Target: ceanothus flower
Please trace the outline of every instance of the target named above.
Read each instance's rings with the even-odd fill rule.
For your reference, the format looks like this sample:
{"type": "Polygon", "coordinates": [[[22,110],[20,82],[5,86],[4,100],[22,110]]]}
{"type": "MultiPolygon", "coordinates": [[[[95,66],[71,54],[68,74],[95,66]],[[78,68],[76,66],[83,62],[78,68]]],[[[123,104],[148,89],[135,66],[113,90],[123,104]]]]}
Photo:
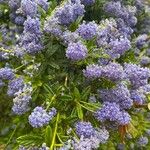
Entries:
{"type": "Polygon", "coordinates": [[[13,104],[14,102],[12,109],[12,111],[16,114],[21,115],[28,111],[29,109],[29,103],[32,98],[32,96],[31,98],[32,90],[31,83],[24,84],[24,87],[14,94],[15,98],[13,100],[13,104]]]}
{"type": "Polygon", "coordinates": [[[8,3],[11,10],[17,10],[20,6],[20,0],[9,0],[9,2],[8,3]]]}
{"type": "Polygon", "coordinates": [[[87,55],[88,50],[87,49],[85,45],[83,45],[80,41],[76,43],[69,43],[69,44],[66,51],[66,57],[74,61],[76,61],[84,59],[87,55]]]}
{"type": "Polygon", "coordinates": [[[113,58],[119,57],[119,56],[124,54],[125,52],[131,48],[131,46],[130,41],[126,38],[122,38],[118,39],[110,41],[109,46],[110,50],[107,51],[109,55],[113,58]]]}
{"type": "Polygon", "coordinates": [[[98,65],[93,64],[85,67],[87,68],[84,70],[83,71],[84,76],[90,79],[100,78],[102,75],[102,70],[103,68],[102,67],[98,65]]]}
{"type": "Polygon", "coordinates": [[[18,15],[20,16],[16,16],[14,21],[15,23],[15,24],[19,25],[23,25],[24,24],[25,18],[24,16],[18,15]]]}
{"type": "Polygon", "coordinates": [[[4,86],[5,84],[0,78],[0,88],[4,86]]]}
{"type": "Polygon", "coordinates": [[[37,127],[42,127],[47,124],[48,124],[51,119],[52,121],[52,119],[56,114],[56,109],[53,108],[49,113],[45,112],[47,111],[41,107],[37,106],[39,107],[34,108],[33,112],[31,114],[28,119],[29,119],[29,123],[30,123],[32,127],[39,128],[37,127]]]}
{"type": "Polygon", "coordinates": [[[65,25],[67,26],[69,25],[77,19],[78,17],[83,15],[84,13],[84,5],[81,4],[79,0],[76,0],[75,3],[73,3],[70,1],[69,1],[65,3],[61,7],[57,8],[55,13],[55,17],[57,17],[59,22],[61,25],[65,25]]]}
{"type": "Polygon", "coordinates": [[[86,138],[88,138],[94,135],[95,132],[93,131],[95,131],[91,123],[89,122],[82,122],[84,121],[76,123],[75,128],[76,128],[76,132],[79,137],[84,136],[86,138]]]}
{"type": "Polygon", "coordinates": [[[106,143],[109,138],[109,132],[104,128],[97,128],[95,131],[95,135],[93,136],[96,136],[99,140],[99,142],[103,144],[106,143]]]}
{"type": "Polygon", "coordinates": [[[37,3],[35,1],[29,0],[22,0],[21,3],[21,8],[23,12],[23,13],[25,16],[29,16],[33,17],[37,15],[37,3]]]}
{"type": "Polygon", "coordinates": [[[60,38],[63,34],[62,28],[59,23],[58,18],[54,17],[51,17],[46,20],[48,21],[45,21],[44,27],[44,31],[47,33],[49,33],[55,36],[56,37],[60,38]]]}
{"type": "Polygon", "coordinates": [[[110,102],[105,102],[102,107],[101,109],[100,107],[100,109],[96,111],[95,116],[99,121],[103,122],[107,120],[112,121],[117,121],[121,114],[120,108],[119,105],[113,102],[112,103],[110,102]]]}
{"type": "Polygon", "coordinates": [[[83,22],[80,26],[79,24],[79,29],[78,27],[77,31],[82,38],[86,40],[90,40],[94,38],[96,36],[98,28],[98,26],[94,21],[92,22],[88,22],[90,23],[83,22]]]}
{"type": "Polygon", "coordinates": [[[148,35],[147,34],[144,34],[140,35],[137,37],[135,42],[137,47],[140,49],[147,44],[148,43],[146,43],[148,39],[148,35]]]}
{"type": "Polygon", "coordinates": [[[95,0],[81,0],[82,3],[87,6],[93,5],[95,2],[95,0]]]}
{"type": "Polygon", "coordinates": [[[131,108],[131,107],[133,104],[133,100],[131,98],[130,92],[125,84],[121,83],[122,84],[115,85],[117,86],[111,89],[102,89],[98,91],[99,93],[99,95],[103,102],[113,102],[117,103],[120,107],[120,109],[126,109],[131,108]]]}
{"type": "Polygon", "coordinates": [[[127,112],[123,111],[122,111],[120,116],[118,117],[117,121],[119,124],[120,125],[126,125],[130,123],[131,118],[129,114],[127,112]]]}
{"type": "Polygon", "coordinates": [[[146,98],[146,97],[142,91],[140,90],[131,90],[130,93],[131,94],[131,98],[134,102],[135,103],[141,105],[143,104],[146,98]]]}
{"type": "Polygon", "coordinates": [[[68,45],[69,43],[73,43],[78,42],[80,38],[78,33],[69,31],[69,30],[65,31],[64,30],[62,37],[62,41],[63,39],[64,43],[68,45]]]}
{"type": "Polygon", "coordinates": [[[4,67],[6,68],[0,68],[0,79],[7,80],[12,80],[14,77],[14,73],[12,69],[10,68],[4,67]]]}
{"type": "Polygon", "coordinates": [[[23,78],[21,77],[17,78],[16,78],[10,81],[9,81],[7,93],[9,96],[14,96],[17,91],[18,93],[18,91],[23,89],[24,83],[23,78]]]}
{"type": "Polygon", "coordinates": [[[139,146],[143,146],[142,147],[147,145],[148,143],[148,138],[144,136],[142,136],[138,139],[137,143],[139,146]]]}
{"type": "Polygon", "coordinates": [[[24,33],[30,32],[28,33],[35,34],[36,35],[41,34],[40,27],[40,22],[38,18],[34,18],[34,19],[29,16],[28,16],[26,21],[24,23],[24,33]]]}
{"type": "Polygon", "coordinates": [[[45,11],[47,11],[49,6],[48,0],[35,0],[38,5],[42,7],[45,11]]]}
{"type": "Polygon", "coordinates": [[[125,74],[124,73],[123,68],[119,63],[111,62],[112,63],[108,63],[108,65],[104,66],[102,71],[102,75],[103,77],[108,79],[112,81],[119,81],[124,79],[125,78],[125,74]]]}
{"type": "Polygon", "coordinates": [[[126,63],[124,67],[124,69],[126,76],[130,81],[132,86],[134,87],[132,88],[140,88],[138,87],[143,86],[147,84],[148,80],[148,79],[150,76],[150,70],[147,68],[140,67],[139,65],[129,63],[129,64],[126,63]]]}
{"type": "Polygon", "coordinates": [[[73,143],[72,141],[73,149],[76,150],[90,150],[97,149],[98,148],[100,143],[98,138],[94,136],[93,136],[89,138],[85,138],[84,136],[81,136],[80,140],[78,140],[74,138],[73,143]]]}

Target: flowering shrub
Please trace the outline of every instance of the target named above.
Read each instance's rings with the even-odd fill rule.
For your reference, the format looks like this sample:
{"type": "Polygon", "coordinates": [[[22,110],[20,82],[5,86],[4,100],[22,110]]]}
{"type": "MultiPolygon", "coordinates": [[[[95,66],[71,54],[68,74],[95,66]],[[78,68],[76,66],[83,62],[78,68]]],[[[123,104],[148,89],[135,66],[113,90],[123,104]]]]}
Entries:
{"type": "Polygon", "coordinates": [[[150,9],[149,0],[67,0],[63,1],[35,0],[0,0],[0,94],[0,149],[27,150],[103,150],[110,149],[114,150],[137,149],[143,149],[148,150],[150,147],[150,86],[149,82],[150,76],[150,9]]]}

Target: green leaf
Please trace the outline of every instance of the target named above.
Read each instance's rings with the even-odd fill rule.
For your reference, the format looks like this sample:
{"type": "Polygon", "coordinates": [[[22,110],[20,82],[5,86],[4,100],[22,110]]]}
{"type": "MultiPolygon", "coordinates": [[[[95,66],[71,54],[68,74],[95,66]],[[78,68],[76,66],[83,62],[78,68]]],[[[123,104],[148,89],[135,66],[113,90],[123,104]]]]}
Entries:
{"type": "Polygon", "coordinates": [[[53,61],[52,60],[49,64],[50,66],[56,69],[60,69],[59,65],[53,61]]]}
{"type": "Polygon", "coordinates": [[[52,137],[52,130],[50,126],[47,126],[46,130],[45,131],[45,141],[47,146],[50,146],[51,145],[52,137]]]}
{"type": "Polygon", "coordinates": [[[80,104],[77,104],[77,108],[76,106],[77,112],[79,119],[83,120],[83,112],[82,108],[80,104]]]}
{"type": "Polygon", "coordinates": [[[21,137],[17,138],[17,143],[20,145],[29,146],[34,145],[38,146],[42,144],[43,142],[43,137],[40,135],[26,134],[28,135],[19,136],[21,137]]]}
{"type": "Polygon", "coordinates": [[[80,98],[80,92],[79,91],[75,86],[74,91],[74,96],[79,102],[80,98]]]}
{"type": "Polygon", "coordinates": [[[86,88],[85,88],[81,95],[81,99],[85,101],[88,97],[90,95],[91,87],[89,86],[86,88]]]}
{"type": "Polygon", "coordinates": [[[129,125],[128,131],[135,139],[138,135],[138,131],[131,122],[129,125]]]}
{"type": "Polygon", "coordinates": [[[61,100],[64,101],[71,101],[72,99],[73,98],[69,95],[64,94],[64,95],[61,96],[61,100]]]}

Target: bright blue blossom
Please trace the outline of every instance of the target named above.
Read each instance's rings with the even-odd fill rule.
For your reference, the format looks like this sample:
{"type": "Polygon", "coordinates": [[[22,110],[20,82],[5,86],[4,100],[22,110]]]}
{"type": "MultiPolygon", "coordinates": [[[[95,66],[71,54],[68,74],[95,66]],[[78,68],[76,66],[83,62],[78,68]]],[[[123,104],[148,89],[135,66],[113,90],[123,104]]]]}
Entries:
{"type": "Polygon", "coordinates": [[[94,21],[92,22],[87,23],[83,22],[80,26],[79,24],[79,29],[78,27],[77,31],[82,38],[86,40],[90,40],[94,38],[96,36],[98,28],[98,26],[94,21]]]}
{"type": "Polygon", "coordinates": [[[54,109],[51,110],[51,112],[47,113],[46,110],[41,107],[36,107],[33,111],[29,117],[29,123],[30,123],[32,127],[39,128],[37,127],[42,127],[47,124],[48,124],[51,119],[52,121],[52,119],[55,115],[56,114],[56,110],[54,109]]]}
{"type": "Polygon", "coordinates": [[[83,71],[84,76],[90,79],[100,78],[102,75],[102,70],[103,68],[102,67],[98,65],[93,64],[85,67],[87,68],[84,70],[83,71]]]}
{"type": "Polygon", "coordinates": [[[76,43],[69,43],[69,44],[66,51],[66,57],[74,61],[81,60],[85,58],[86,58],[88,50],[87,49],[85,45],[83,45],[80,41],[76,43]]]}
{"type": "Polygon", "coordinates": [[[75,126],[76,128],[76,132],[79,137],[84,136],[86,138],[88,138],[94,135],[94,129],[91,123],[89,122],[78,122],[78,124],[77,122],[75,126]]]}
{"type": "Polygon", "coordinates": [[[8,68],[4,67],[6,68],[1,68],[0,71],[0,79],[8,80],[12,80],[14,77],[14,71],[12,69],[8,68]]]}
{"type": "Polygon", "coordinates": [[[7,95],[8,94],[10,96],[14,96],[15,94],[16,93],[20,90],[22,90],[24,85],[24,82],[22,77],[18,78],[16,78],[10,81],[8,85],[7,95]]]}

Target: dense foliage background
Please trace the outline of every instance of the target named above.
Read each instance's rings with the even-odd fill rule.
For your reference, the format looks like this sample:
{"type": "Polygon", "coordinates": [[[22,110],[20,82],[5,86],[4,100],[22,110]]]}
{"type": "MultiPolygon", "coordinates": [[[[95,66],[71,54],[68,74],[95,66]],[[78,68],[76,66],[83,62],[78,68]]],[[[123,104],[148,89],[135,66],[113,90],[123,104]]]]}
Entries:
{"type": "Polygon", "coordinates": [[[150,74],[150,0],[68,0],[64,1],[58,0],[0,0],[0,115],[0,150],[6,149],[11,150],[48,150],[68,150],[72,149],[77,150],[113,150],[118,149],[137,150],[139,149],[146,150],[150,149],[150,86],[149,82],[150,74]]]}

